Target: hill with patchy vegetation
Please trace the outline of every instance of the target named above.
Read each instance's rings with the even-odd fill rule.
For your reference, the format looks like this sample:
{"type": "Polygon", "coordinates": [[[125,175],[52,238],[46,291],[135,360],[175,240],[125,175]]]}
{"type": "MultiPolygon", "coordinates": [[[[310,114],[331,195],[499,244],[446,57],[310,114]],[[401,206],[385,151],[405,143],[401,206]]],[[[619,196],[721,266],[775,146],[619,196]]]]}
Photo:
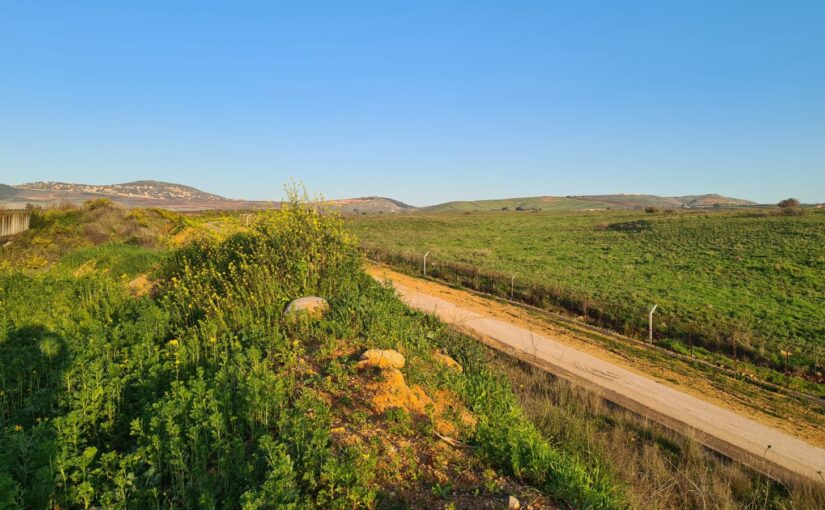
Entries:
{"type": "Polygon", "coordinates": [[[258,209],[277,207],[279,202],[234,200],[201,191],[193,187],[166,182],[146,180],[113,185],[93,185],[57,182],[36,182],[12,186],[4,185],[0,186],[0,205],[10,208],[22,208],[29,204],[34,206],[49,207],[64,205],[79,205],[89,200],[106,199],[127,207],[161,208],[169,210],[184,211],[258,209]]]}
{"type": "MultiPolygon", "coordinates": [[[[0,207],[23,209],[27,204],[44,207],[52,207],[62,204],[78,205],[86,201],[104,198],[128,207],[161,208],[174,211],[239,210],[256,210],[278,208],[281,204],[276,201],[255,201],[230,199],[180,184],[147,180],[113,185],[93,185],[53,182],[36,182],[12,186],[0,184],[0,207]]],[[[713,194],[677,197],[662,197],[651,195],[620,195],[574,196],[561,197],[546,196],[470,201],[456,201],[419,208],[391,198],[374,196],[357,198],[326,200],[325,205],[346,215],[363,215],[387,213],[488,211],[493,210],[520,211],[557,211],[658,208],[703,208],[754,205],[750,201],[725,197],[713,194]]]]}
{"type": "Polygon", "coordinates": [[[746,200],[725,197],[715,194],[675,197],[664,197],[651,195],[615,194],[609,195],[575,196],[560,197],[556,196],[545,196],[469,201],[456,201],[420,208],[421,212],[433,212],[438,213],[449,212],[498,211],[561,211],[623,209],[641,209],[646,207],[669,208],[704,208],[754,205],[754,203],[746,200]]]}
{"type": "MultiPolygon", "coordinates": [[[[176,211],[237,210],[256,210],[277,208],[281,206],[279,201],[255,201],[230,199],[185,185],[147,180],[111,185],[94,185],[54,182],[42,182],[28,183],[15,186],[0,184],[0,207],[19,208],[30,206],[52,207],[64,205],[79,205],[89,200],[105,199],[127,207],[159,208],[176,211]]],[[[331,200],[324,204],[345,214],[393,213],[413,210],[416,208],[389,198],[372,196],[360,198],[331,200]]]]}
{"type": "Polygon", "coordinates": [[[396,213],[403,212],[410,212],[416,210],[416,208],[405,203],[390,198],[373,196],[361,198],[332,200],[327,201],[326,205],[343,213],[348,214],[396,213]]]}

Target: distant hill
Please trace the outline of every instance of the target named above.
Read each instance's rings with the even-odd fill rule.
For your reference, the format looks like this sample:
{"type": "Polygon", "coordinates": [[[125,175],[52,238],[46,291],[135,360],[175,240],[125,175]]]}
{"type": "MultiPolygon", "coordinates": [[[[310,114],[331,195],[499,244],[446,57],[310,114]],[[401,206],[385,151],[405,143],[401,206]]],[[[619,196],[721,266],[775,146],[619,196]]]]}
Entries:
{"type": "Polygon", "coordinates": [[[331,200],[326,202],[331,206],[346,214],[392,213],[405,212],[416,210],[415,207],[393,199],[373,196],[353,199],[331,200]]]}
{"type": "MultiPolygon", "coordinates": [[[[144,180],[119,184],[103,185],[94,185],[58,182],[35,182],[12,186],[0,184],[0,206],[10,208],[22,208],[27,204],[46,206],[67,202],[79,204],[89,200],[105,198],[128,207],[153,207],[179,211],[222,210],[259,209],[280,207],[280,201],[254,201],[229,199],[218,195],[202,191],[190,186],[153,180],[144,180]]],[[[373,196],[353,199],[331,200],[328,204],[346,214],[379,213],[391,213],[414,210],[414,207],[392,199],[373,196]]]]}
{"type": "Polygon", "coordinates": [[[693,195],[674,197],[665,197],[653,195],[627,194],[615,194],[613,195],[598,195],[573,197],[578,199],[596,201],[610,204],[614,206],[629,208],[635,208],[651,206],[665,208],[696,208],[720,206],[740,206],[755,205],[752,201],[727,197],[716,194],[693,195]]]}
{"type": "MultiPolygon", "coordinates": [[[[46,206],[67,202],[79,204],[89,200],[105,198],[128,207],[153,207],[181,211],[260,209],[281,207],[278,201],[254,201],[230,199],[185,185],[151,180],[143,180],[118,184],[94,185],[59,182],[35,182],[12,186],[0,183],[0,207],[11,208],[22,208],[27,204],[46,206]]],[[[633,194],[613,194],[615,195],[557,196],[543,196],[473,201],[455,201],[422,208],[418,208],[390,198],[374,196],[346,199],[328,200],[327,204],[345,214],[405,213],[410,212],[450,212],[510,210],[573,211],[578,210],[635,209],[650,206],[662,208],[704,208],[718,206],[735,206],[754,205],[750,201],[726,197],[714,194],[674,197],[633,194]]]]}
{"type": "Polygon", "coordinates": [[[34,182],[14,186],[0,185],[0,204],[9,207],[22,207],[28,204],[40,206],[47,206],[66,202],[78,204],[89,200],[106,198],[127,207],[154,207],[180,211],[218,209],[244,209],[277,207],[279,202],[260,202],[229,199],[180,184],[148,180],[108,185],[94,185],[58,182],[34,182]]]}
{"type": "Polygon", "coordinates": [[[569,196],[565,197],[547,196],[471,201],[457,201],[421,208],[422,212],[454,212],[496,210],[526,210],[561,211],[616,209],[636,209],[650,206],[662,208],[702,208],[720,206],[724,207],[754,205],[752,201],[725,197],[715,194],[675,197],[664,197],[652,195],[616,194],[610,195],[569,196]]]}
{"type": "Polygon", "coordinates": [[[94,185],[54,182],[41,182],[27,183],[16,186],[18,190],[38,191],[54,193],[103,195],[128,199],[171,200],[208,201],[222,201],[227,199],[217,195],[204,192],[192,187],[183,185],[151,180],[146,180],[110,185],[94,185]]]}

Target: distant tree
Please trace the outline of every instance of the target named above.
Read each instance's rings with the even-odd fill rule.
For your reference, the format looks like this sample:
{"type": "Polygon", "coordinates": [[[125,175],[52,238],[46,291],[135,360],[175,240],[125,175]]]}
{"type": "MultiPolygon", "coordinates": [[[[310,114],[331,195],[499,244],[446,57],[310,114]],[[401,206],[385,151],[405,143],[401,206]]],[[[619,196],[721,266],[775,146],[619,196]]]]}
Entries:
{"type": "Polygon", "coordinates": [[[652,206],[648,206],[644,208],[644,209],[646,213],[656,213],[660,210],[656,207],[652,206]]]}
{"type": "Polygon", "coordinates": [[[505,207],[507,206],[503,207],[502,206],[501,211],[508,211],[510,210],[509,207],[505,207]]]}
{"type": "Polygon", "coordinates": [[[521,206],[518,206],[514,209],[517,211],[524,211],[525,209],[525,208],[521,206]]]}
{"type": "Polygon", "coordinates": [[[778,205],[783,214],[787,215],[798,216],[803,214],[804,212],[798,199],[794,198],[788,198],[779,202],[778,205]]]}
{"type": "Polygon", "coordinates": [[[790,208],[799,208],[801,205],[799,200],[795,198],[787,198],[782,200],[778,203],[778,207],[785,209],[790,208]]]}

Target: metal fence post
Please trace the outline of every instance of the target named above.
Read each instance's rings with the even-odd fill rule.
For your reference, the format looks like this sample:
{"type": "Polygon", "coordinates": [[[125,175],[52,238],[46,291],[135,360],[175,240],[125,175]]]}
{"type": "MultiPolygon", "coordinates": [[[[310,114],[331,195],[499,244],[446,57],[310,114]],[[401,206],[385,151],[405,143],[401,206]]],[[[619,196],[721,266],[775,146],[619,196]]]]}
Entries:
{"type": "Polygon", "coordinates": [[[649,316],[649,343],[653,344],[653,315],[659,305],[655,304],[654,305],[650,311],[649,316]]]}
{"type": "Polygon", "coordinates": [[[518,274],[518,272],[516,272],[512,275],[511,282],[511,289],[510,300],[513,301],[514,299],[514,282],[515,278],[518,274]]]}
{"type": "Polygon", "coordinates": [[[430,253],[430,251],[427,251],[424,256],[423,265],[423,272],[424,276],[427,276],[427,258],[430,253]]]}

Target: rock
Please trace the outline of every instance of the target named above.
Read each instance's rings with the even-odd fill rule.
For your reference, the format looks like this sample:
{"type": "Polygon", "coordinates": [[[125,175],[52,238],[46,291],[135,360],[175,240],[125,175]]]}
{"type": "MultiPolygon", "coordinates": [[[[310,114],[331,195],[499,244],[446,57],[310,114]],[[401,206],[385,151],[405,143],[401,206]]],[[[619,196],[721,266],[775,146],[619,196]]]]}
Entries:
{"type": "Polygon", "coordinates": [[[518,499],[511,495],[508,499],[508,510],[518,510],[522,507],[518,499]]]}
{"type": "Polygon", "coordinates": [[[434,359],[442,364],[459,372],[463,372],[463,367],[456,361],[448,355],[443,353],[437,350],[433,355],[434,359]]]}
{"type": "Polygon", "coordinates": [[[358,363],[358,368],[373,367],[377,367],[382,369],[391,368],[399,369],[404,367],[405,363],[405,359],[403,355],[393,350],[369,349],[362,354],[358,363]]]}
{"type": "Polygon", "coordinates": [[[291,316],[300,314],[304,314],[312,318],[319,318],[323,316],[325,312],[329,310],[329,304],[324,298],[313,296],[300,298],[293,301],[288,305],[285,311],[285,316],[291,316]]]}

